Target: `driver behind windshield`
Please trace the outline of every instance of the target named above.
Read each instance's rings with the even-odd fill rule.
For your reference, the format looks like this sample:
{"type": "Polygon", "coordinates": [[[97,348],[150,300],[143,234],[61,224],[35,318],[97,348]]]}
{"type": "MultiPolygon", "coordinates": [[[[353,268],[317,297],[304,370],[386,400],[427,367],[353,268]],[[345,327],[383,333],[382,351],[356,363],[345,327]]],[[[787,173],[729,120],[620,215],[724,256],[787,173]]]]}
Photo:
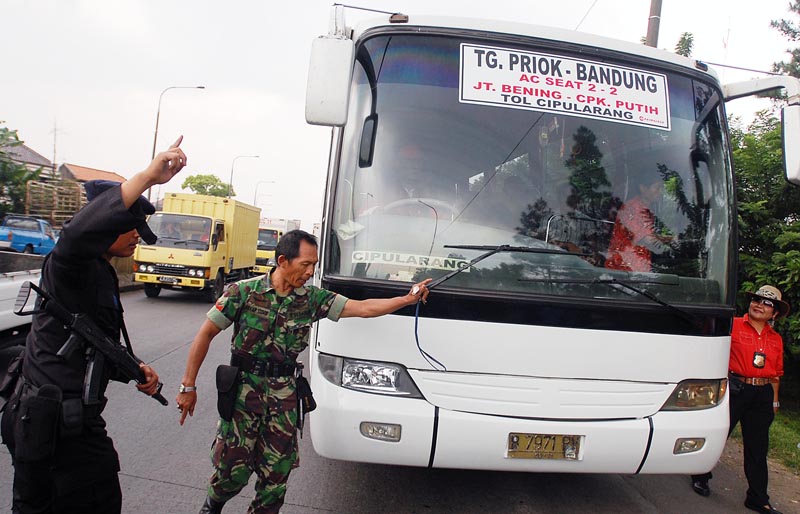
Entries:
{"type": "Polygon", "coordinates": [[[178,239],[182,239],[182,236],[179,225],[175,223],[166,223],[161,232],[159,236],[165,238],[178,239]]]}

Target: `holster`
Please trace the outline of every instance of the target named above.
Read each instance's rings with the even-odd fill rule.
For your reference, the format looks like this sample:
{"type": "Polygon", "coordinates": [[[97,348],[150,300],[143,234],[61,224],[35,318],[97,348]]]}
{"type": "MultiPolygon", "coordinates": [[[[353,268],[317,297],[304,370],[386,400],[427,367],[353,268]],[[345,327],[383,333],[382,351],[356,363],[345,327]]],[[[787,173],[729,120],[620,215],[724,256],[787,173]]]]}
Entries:
{"type": "Polygon", "coordinates": [[[309,413],[316,409],[317,405],[313,397],[313,393],[307,379],[303,375],[296,378],[296,388],[300,405],[303,413],[309,413]]]}
{"type": "Polygon", "coordinates": [[[18,408],[14,414],[13,427],[13,435],[15,450],[14,459],[25,462],[33,462],[50,458],[54,454],[61,417],[62,391],[57,385],[47,384],[37,388],[24,384],[18,408]]]}
{"type": "Polygon", "coordinates": [[[303,364],[299,362],[297,364],[297,374],[295,378],[297,399],[297,426],[300,432],[301,438],[305,419],[305,415],[316,409],[317,405],[314,399],[312,390],[308,381],[302,374],[303,364]]]}
{"type": "Polygon", "coordinates": [[[217,405],[219,414],[222,419],[231,422],[239,390],[239,367],[222,364],[217,367],[216,374],[216,385],[218,393],[218,398],[217,405]]]}
{"type": "Polygon", "coordinates": [[[736,394],[740,393],[744,388],[744,382],[740,381],[736,377],[729,373],[728,380],[728,385],[730,394],[736,394]]]}

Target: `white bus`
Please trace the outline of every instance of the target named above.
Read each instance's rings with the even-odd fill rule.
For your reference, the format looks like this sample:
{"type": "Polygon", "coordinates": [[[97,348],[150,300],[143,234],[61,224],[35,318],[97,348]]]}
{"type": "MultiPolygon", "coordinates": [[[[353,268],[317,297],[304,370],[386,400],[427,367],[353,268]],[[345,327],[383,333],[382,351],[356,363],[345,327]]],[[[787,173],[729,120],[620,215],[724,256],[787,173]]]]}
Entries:
{"type": "MultiPolygon", "coordinates": [[[[797,104],[797,80],[776,78],[722,87],[706,64],[657,49],[576,32],[494,21],[387,15],[355,28],[344,25],[341,7],[334,7],[331,33],[313,42],[305,116],[309,123],[333,127],[320,248],[319,284],[353,299],[404,294],[413,280],[436,278],[428,303],[377,319],[319,323],[310,352],[311,381],[318,407],[311,418],[311,436],[316,453],[334,459],[440,468],[596,473],[693,473],[711,470],[722,452],[728,429],[727,363],[736,284],[736,218],[733,176],[724,100],[786,86],[792,104],[797,104]]],[[[797,141],[800,106],[790,105],[784,109],[784,131],[797,141]]],[[[789,180],[799,182],[797,153],[786,156],[789,180]]]]}

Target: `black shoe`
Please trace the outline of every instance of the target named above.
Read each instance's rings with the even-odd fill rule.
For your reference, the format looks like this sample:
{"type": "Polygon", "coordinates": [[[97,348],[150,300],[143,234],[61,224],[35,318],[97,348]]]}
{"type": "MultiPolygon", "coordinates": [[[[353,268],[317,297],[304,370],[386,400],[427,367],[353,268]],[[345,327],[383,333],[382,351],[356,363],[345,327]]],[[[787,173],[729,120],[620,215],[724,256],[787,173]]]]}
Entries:
{"type": "Polygon", "coordinates": [[[763,514],[781,514],[778,510],[774,509],[768,502],[766,505],[761,505],[749,499],[745,499],[744,506],[749,509],[763,514]]]}
{"type": "Polygon", "coordinates": [[[692,489],[698,494],[707,498],[711,493],[709,485],[708,480],[702,479],[692,481],[692,489]]]}
{"type": "Polygon", "coordinates": [[[220,502],[207,497],[199,513],[200,514],[221,514],[225,502],[220,502]]]}

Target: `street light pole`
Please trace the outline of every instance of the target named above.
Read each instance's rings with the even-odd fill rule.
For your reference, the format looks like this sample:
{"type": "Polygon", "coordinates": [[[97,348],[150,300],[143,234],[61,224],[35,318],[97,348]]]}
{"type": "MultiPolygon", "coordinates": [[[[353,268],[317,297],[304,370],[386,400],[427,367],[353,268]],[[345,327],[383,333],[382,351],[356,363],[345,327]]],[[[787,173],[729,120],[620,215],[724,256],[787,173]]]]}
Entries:
{"type": "MultiPolygon", "coordinates": [[[[152,151],[151,156],[151,161],[154,159],[156,151],[157,140],[158,132],[158,128],[160,116],[160,108],[162,99],[164,95],[168,90],[173,89],[205,89],[205,86],[169,86],[160,92],[159,98],[157,112],[154,135],[154,139],[152,151]]],[[[150,200],[151,188],[148,188],[148,200],[150,200]]]]}
{"type": "Polygon", "coordinates": [[[229,184],[228,198],[231,198],[232,194],[232,183],[235,163],[237,159],[242,158],[261,158],[257,155],[239,155],[234,157],[232,162],[230,175],[229,184]]]}

